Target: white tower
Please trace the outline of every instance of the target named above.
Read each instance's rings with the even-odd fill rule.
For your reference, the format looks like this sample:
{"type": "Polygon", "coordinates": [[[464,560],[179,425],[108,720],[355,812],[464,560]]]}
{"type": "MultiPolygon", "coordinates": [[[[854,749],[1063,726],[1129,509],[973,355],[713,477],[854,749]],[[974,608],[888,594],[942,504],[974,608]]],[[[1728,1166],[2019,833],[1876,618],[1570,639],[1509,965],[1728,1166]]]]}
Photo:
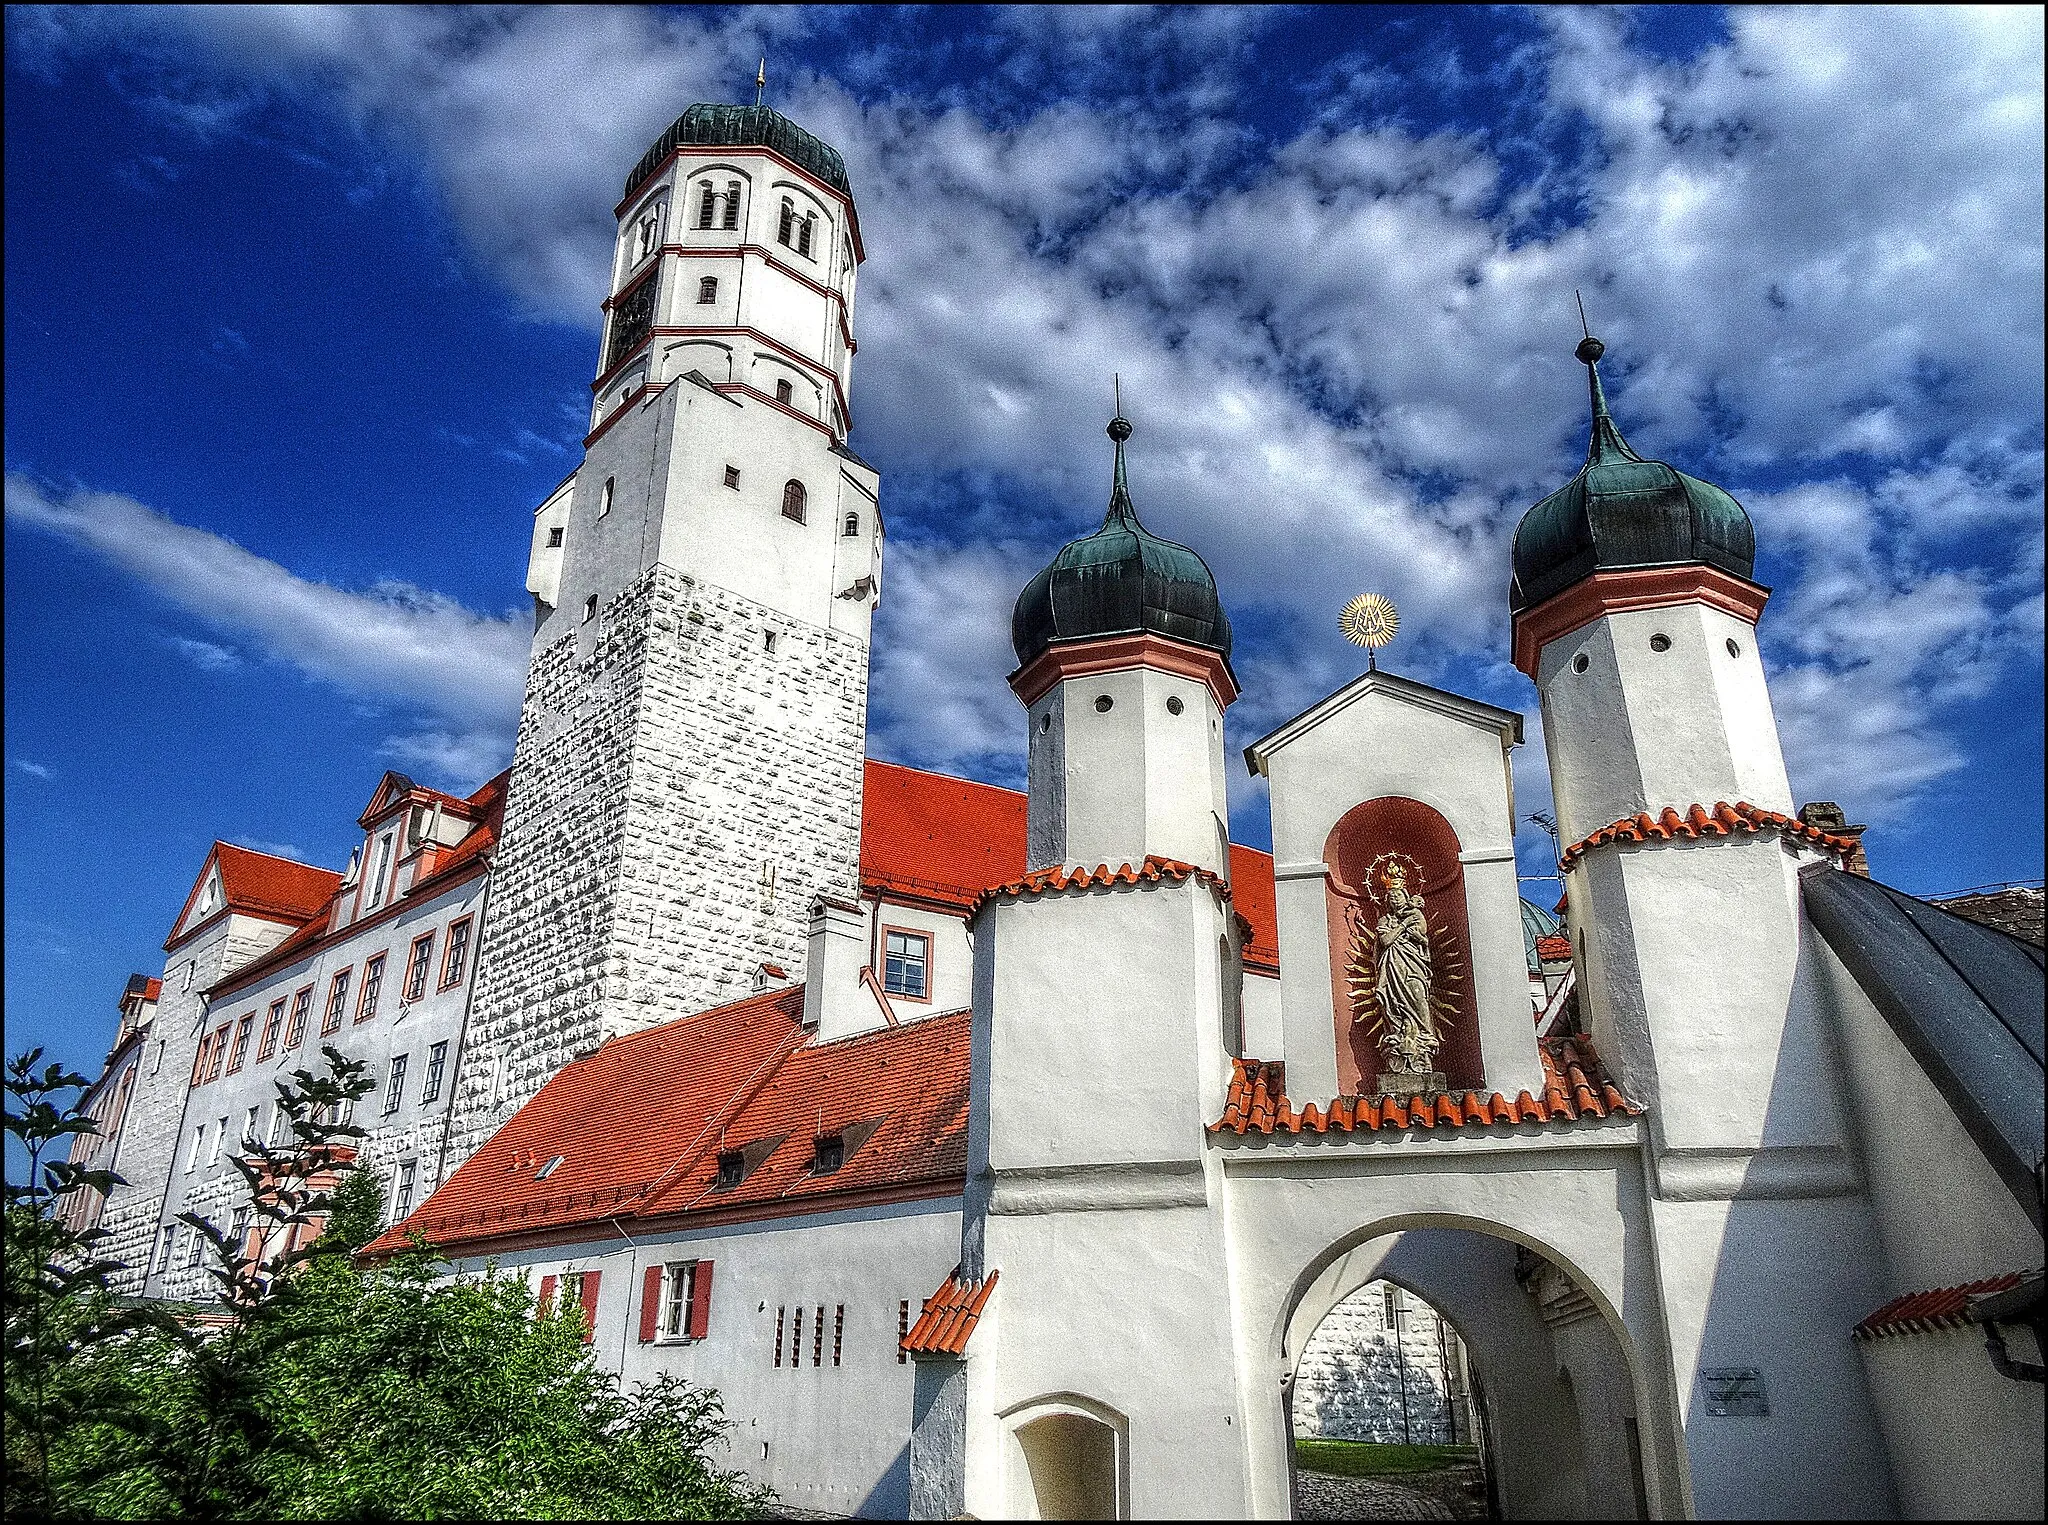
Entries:
{"type": "Polygon", "coordinates": [[[608,1037],[747,994],[760,963],[801,968],[812,901],[856,894],[870,619],[878,597],[882,541],[877,474],[846,447],[859,224],[839,153],[769,108],[694,105],[647,151],[626,182],[584,463],[536,511],[527,585],[537,601],[534,645],[453,1128],[459,1161],[570,1058],[608,1037]]]}
{"type": "Polygon", "coordinates": [[[1539,685],[1564,861],[1583,1022],[1625,1091],[1646,1105],[1648,1185],[1678,1402],[1689,1417],[1707,1371],[1752,1370],[1777,1391],[1774,1420],[1743,1431],[1711,1419],[1686,1426],[1694,1505],[1702,1517],[1772,1513],[1763,1478],[1809,1477],[1811,1513],[1882,1513],[1894,1506],[1867,1392],[1842,1331],[1881,1299],[1874,1272],[1880,1263],[1829,1049],[1827,1003],[1806,951],[1798,872],[1828,862],[1796,820],[1754,630],[1768,592],[1753,581],[1754,534],[1746,513],[1728,493],[1631,451],[1610,418],[1597,370],[1602,344],[1589,336],[1577,350],[1588,371],[1593,418],[1587,463],[1572,481],[1530,510],[1515,533],[1513,605],[1515,663],[1539,685]],[[1837,1459],[1837,1480],[1813,1479],[1806,1458],[1821,1444],[1837,1459]]]}

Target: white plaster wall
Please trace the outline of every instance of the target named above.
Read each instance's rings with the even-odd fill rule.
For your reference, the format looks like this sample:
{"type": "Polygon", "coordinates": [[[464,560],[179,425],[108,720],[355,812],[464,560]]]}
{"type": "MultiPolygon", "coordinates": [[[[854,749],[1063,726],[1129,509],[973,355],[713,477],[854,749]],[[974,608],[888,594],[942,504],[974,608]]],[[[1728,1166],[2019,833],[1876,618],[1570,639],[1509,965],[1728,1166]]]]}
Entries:
{"type": "MultiPolygon", "coordinates": [[[[1266,1059],[1285,1059],[1285,1051],[1282,1027],[1282,992],[1280,979],[1246,971],[1243,976],[1240,995],[1243,1024],[1243,1056],[1266,1059]]],[[[1326,988],[1325,1003],[1329,999],[1326,988]]]]}
{"type": "MultiPolygon", "coordinates": [[[[1980,1328],[1970,1327],[1891,1336],[1857,1344],[1883,1424],[1902,1516],[1912,1519],[2039,1519],[2043,1518],[2043,1385],[2002,1378],[1990,1365],[1980,1328]]],[[[2007,1327],[2005,1338],[2012,1358],[2039,1364],[2042,1354],[2025,1329],[2007,1327]]]]}
{"type": "MultiPolygon", "coordinates": [[[[578,1246],[505,1252],[494,1257],[500,1270],[527,1275],[537,1292],[541,1277],[576,1270],[601,1270],[593,1347],[599,1368],[620,1374],[626,1391],[665,1372],[719,1391],[732,1429],[715,1459],[746,1472],[798,1508],[881,1518],[902,1518],[909,1507],[909,1448],[916,1367],[896,1359],[900,1306],[907,1300],[911,1319],[952,1270],[959,1252],[960,1198],[949,1198],[703,1229],[612,1238],[578,1246]],[[646,1267],[702,1258],[714,1262],[708,1335],[701,1341],[639,1341],[640,1304],[646,1267]],[[787,1345],[797,1306],[805,1308],[801,1366],[787,1365],[787,1345]],[[827,1317],[821,1364],[812,1364],[813,1321],[821,1304],[827,1317]],[[846,1318],[839,1367],[832,1366],[832,1320],[842,1304],[846,1318]],[[785,1310],[785,1365],[773,1364],[777,1310],[785,1310]]],[[[477,1274],[484,1262],[474,1257],[456,1262],[454,1274],[477,1274]]]]}
{"type": "MultiPolygon", "coordinates": [[[[375,1172],[385,1188],[388,1213],[397,1164],[416,1161],[414,1207],[438,1184],[449,1113],[454,1099],[469,993],[480,940],[474,920],[464,978],[444,990],[439,983],[449,924],[480,910],[488,879],[478,875],[438,896],[400,904],[397,913],[359,924],[348,936],[213,1003],[209,1029],[236,1022],[249,1013],[255,1018],[243,1069],[190,1091],[183,1139],[169,1178],[158,1222],[171,1224],[181,1212],[197,1212],[225,1230],[247,1198],[246,1183],[232,1164],[250,1107],[258,1108],[258,1130],[267,1139],[276,1108],[276,1086],[300,1068],[324,1075],[323,1046],[364,1062],[377,1088],[357,1102],[352,1120],[368,1134],[356,1142],[361,1168],[375,1172]],[[422,1000],[408,1005],[401,998],[412,939],[429,932],[435,935],[432,968],[422,1000]],[[375,1018],[359,1024],[355,1020],[365,962],[381,952],[387,960],[375,1018]],[[210,1127],[225,1118],[229,1126],[217,1160],[201,1155],[197,1169],[186,1169],[192,1125],[204,1120],[210,1127]],[[345,968],[352,972],[342,1029],[323,1038],[320,1030],[333,974],[345,968]],[[297,1049],[282,1047],[295,993],[310,985],[314,995],[305,1034],[297,1049]],[[267,1009],[280,996],[288,1002],[278,1050],[267,1061],[257,1062],[267,1009]],[[444,1040],[449,1045],[438,1097],[422,1102],[431,1046],[444,1040]],[[409,1057],[401,1103],[391,1114],[383,1111],[392,1059],[400,1053],[409,1057]]],[[[174,1265],[150,1278],[149,1294],[174,1298],[210,1298],[216,1286],[201,1267],[189,1268],[181,1251],[174,1265]]],[[[181,1243],[192,1231],[180,1227],[181,1243]]]]}
{"type": "Polygon", "coordinates": [[[1866,1313],[1896,1295],[1965,1283],[2040,1264],[2042,1239],[2017,1201],[1992,1170],[1949,1106],[1854,979],[1809,924],[1805,947],[1831,996],[1860,1158],[1874,1209],[1888,1274],[1883,1296],[1866,1313]]]}
{"type": "Polygon", "coordinates": [[[1486,1085],[1508,1095],[1542,1091],[1540,1062],[1529,1017],[1526,962],[1513,857],[1511,785],[1501,733],[1493,726],[1377,684],[1367,677],[1313,725],[1275,745],[1265,761],[1271,792],[1288,1086],[1296,1100],[1325,1102],[1339,1092],[1324,878],[1315,872],[1330,832],[1345,813],[1364,801],[1389,795],[1415,799],[1441,813],[1457,836],[1465,869],[1470,949],[1486,1085]]]}
{"type": "Polygon", "coordinates": [[[905,996],[890,995],[891,1003],[907,1018],[965,1009],[972,1003],[973,945],[965,917],[930,907],[886,899],[863,899],[867,939],[866,955],[879,981],[883,975],[884,950],[878,929],[883,927],[922,933],[928,938],[928,1000],[920,1001],[905,996]]]}
{"type": "Polygon", "coordinates": [[[1625,815],[1726,800],[1790,813],[1792,801],[1753,626],[1702,602],[1610,614],[1553,641],[1539,655],[1537,677],[1561,836],[1572,842],[1625,815]],[[1672,644],[1663,653],[1651,650],[1651,638],[1662,633],[1672,644]],[[1588,663],[1585,673],[1573,672],[1571,663],[1583,653],[1588,663]]]}
{"type": "Polygon", "coordinates": [[[1202,866],[1229,879],[1221,710],[1206,683],[1145,665],[1065,679],[1029,708],[1030,786],[1027,816],[1029,867],[1121,865],[1156,855],[1202,866]],[[1178,699],[1183,711],[1175,716],[1166,705],[1178,699]],[[1096,708],[1102,697],[1112,701],[1107,712],[1096,708]]]}

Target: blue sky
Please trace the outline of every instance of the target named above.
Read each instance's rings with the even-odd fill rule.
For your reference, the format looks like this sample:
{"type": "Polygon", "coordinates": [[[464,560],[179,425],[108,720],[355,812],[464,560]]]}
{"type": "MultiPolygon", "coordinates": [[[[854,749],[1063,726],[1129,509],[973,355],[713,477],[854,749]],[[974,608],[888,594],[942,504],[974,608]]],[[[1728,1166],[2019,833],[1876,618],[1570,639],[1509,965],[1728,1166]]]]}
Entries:
{"type": "MultiPolygon", "coordinates": [[[[1573,289],[1586,291],[1619,421],[1637,449],[1729,486],[1753,512],[1772,599],[1761,634],[1796,790],[1867,820],[1878,875],[1922,894],[2042,874],[2042,31],[2039,11],[1739,11],[1674,6],[1630,11],[1440,9],[459,11],[10,9],[6,85],[6,988],[10,1049],[38,1041],[87,1069],[103,1050],[126,974],[161,969],[160,942],[215,837],[340,867],[383,768],[467,790],[508,759],[529,620],[522,567],[531,507],[578,459],[615,194],[638,153],[691,101],[744,99],[765,52],[772,102],[843,149],[869,245],[856,316],[855,447],[883,471],[891,570],[876,636],[871,748],[881,756],[1016,783],[1022,736],[1004,675],[1008,605],[1032,569],[1102,513],[1110,371],[1123,373],[1139,512],[1214,566],[1240,633],[1232,744],[1263,733],[1357,671],[1334,611],[1366,587],[1397,597],[1405,628],[1386,665],[1530,713],[1516,781],[1524,812],[1548,803],[1532,689],[1506,662],[1506,541],[1521,511],[1575,470],[1585,435],[1573,289]]],[[[1235,779],[1234,832],[1264,843],[1264,795],[1235,779]]],[[[1542,872],[1548,844],[1524,832],[1525,872],[1542,872]]]]}

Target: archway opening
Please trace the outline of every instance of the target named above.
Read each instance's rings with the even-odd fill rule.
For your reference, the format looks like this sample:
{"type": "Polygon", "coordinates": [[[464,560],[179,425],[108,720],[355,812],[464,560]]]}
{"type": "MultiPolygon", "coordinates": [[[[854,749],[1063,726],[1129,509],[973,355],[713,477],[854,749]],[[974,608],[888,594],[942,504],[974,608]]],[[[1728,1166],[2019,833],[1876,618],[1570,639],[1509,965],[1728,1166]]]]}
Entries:
{"type": "Polygon", "coordinates": [[[1116,1433],[1110,1425],[1079,1413],[1061,1412],[1035,1419],[1015,1432],[1023,1457],[1033,1507],[1030,1517],[1047,1520],[1103,1520],[1117,1518],[1116,1433]]]}
{"type": "Polygon", "coordinates": [[[1557,1260],[1484,1229],[1428,1226],[1366,1237],[1331,1255],[1305,1283],[1287,1326],[1289,1443],[1298,1518],[1638,1518],[1646,1512],[1632,1365],[1608,1311],[1557,1260]]]}

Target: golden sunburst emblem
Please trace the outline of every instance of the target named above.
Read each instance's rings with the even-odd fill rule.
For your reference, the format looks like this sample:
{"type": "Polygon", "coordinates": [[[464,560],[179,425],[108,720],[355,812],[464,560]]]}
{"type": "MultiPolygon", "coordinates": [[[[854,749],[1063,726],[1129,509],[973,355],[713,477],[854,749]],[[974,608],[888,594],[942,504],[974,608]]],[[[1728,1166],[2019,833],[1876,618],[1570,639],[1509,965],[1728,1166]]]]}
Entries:
{"type": "Polygon", "coordinates": [[[1395,606],[1389,598],[1377,593],[1364,593],[1351,600],[1340,613],[1338,623],[1346,639],[1371,651],[1389,645],[1399,631],[1399,617],[1395,606]]]}

